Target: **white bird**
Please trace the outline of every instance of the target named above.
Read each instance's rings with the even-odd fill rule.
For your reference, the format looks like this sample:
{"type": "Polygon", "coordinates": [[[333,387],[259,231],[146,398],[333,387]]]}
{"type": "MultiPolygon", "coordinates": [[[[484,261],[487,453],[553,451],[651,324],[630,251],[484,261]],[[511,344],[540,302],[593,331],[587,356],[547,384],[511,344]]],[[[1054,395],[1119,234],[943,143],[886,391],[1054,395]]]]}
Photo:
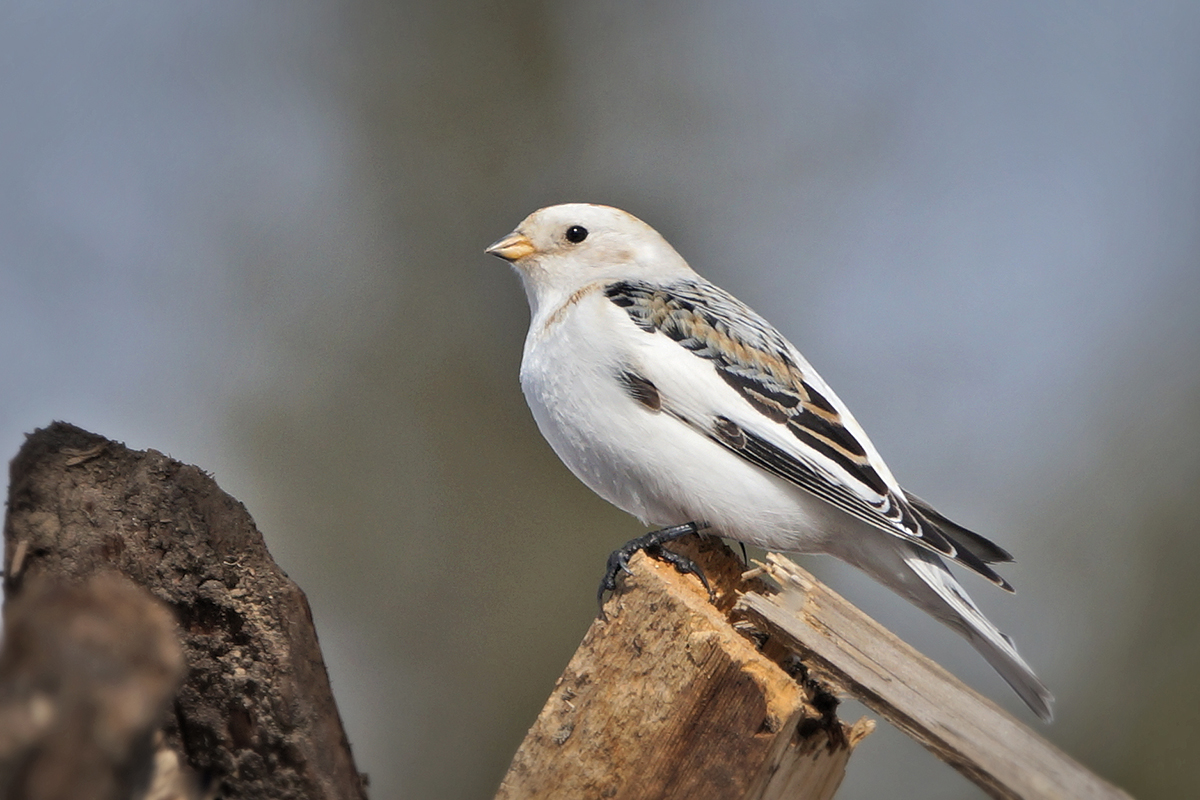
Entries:
{"type": "Polygon", "coordinates": [[[952,522],[900,486],[854,417],[796,348],[751,308],[697,274],[660,234],[644,222],[621,210],[600,205],[564,204],[538,210],[486,251],[512,263],[522,280],[532,313],[520,374],[522,388],[539,429],[568,468],[597,494],[650,526],[665,526],[613,553],[601,592],[613,588],[615,575],[636,549],[647,549],[686,570],[695,566],[657,546],[687,533],[705,531],[772,550],[830,554],[852,564],[966,637],[1041,719],[1050,721],[1052,696],[1007,638],[986,618],[947,569],[942,557],[951,559],[1011,592],[1011,587],[988,564],[1013,560],[1000,546],[952,522]]]}

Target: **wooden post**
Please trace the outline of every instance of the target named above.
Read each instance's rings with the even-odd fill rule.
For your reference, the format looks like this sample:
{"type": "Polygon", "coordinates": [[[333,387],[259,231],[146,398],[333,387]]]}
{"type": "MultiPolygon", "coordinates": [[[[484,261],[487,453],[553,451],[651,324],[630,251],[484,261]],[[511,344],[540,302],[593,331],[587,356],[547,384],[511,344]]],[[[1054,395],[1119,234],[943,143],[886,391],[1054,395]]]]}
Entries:
{"type": "Polygon", "coordinates": [[[679,798],[724,800],[774,798],[821,800],[834,796],[854,745],[874,727],[868,720],[849,727],[834,717],[835,700],[806,679],[787,653],[732,627],[727,614],[737,596],[741,563],[719,542],[689,539],[673,547],[700,562],[718,595],[715,606],[696,579],[643,555],[635,556],[617,594],[605,606],[609,619],[594,622],[518,751],[498,793],[497,800],[536,798],[679,798]]]}
{"type": "Polygon", "coordinates": [[[701,563],[718,593],[714,606],[694,578],[640,555],[608,609],[611,620],[594,622],[511,764],[496,799],[571,797],[660,798],[829,798],[836,791],[853,747],[874,725],[866,719],[848,727],[834,719],[835,694],[854,696],[888,719],[996,798],[1129,800],[1128,795],[1092,773],[883,628],[786,558],[771,553],[765,566],[740,575],[739,562],[720,545],[687,539],[671,545],[701,563]]]}

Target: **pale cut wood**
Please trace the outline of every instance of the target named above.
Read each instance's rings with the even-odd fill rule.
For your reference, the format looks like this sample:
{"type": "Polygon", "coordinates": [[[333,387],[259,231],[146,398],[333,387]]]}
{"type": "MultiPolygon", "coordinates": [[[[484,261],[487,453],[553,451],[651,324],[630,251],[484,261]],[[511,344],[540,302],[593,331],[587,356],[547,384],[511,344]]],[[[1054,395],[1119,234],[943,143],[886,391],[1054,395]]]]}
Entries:
{"type": "Polygon", "coordinates": [[[739,599],[735,609],[800,655],[813,677],[852,695],[914,738],[996,798],[1086,798],[1098,800],[1129,800],[1129,795],[1084,768],[1048,742],[899,639],[785,557],[769,553],[765,571],[782,587],[779,593],[751,591],[739,599]]]}
{"type": "Polygon", "coordinates": [[[594,622],[515,756],[496,800],[539,798],[687,798],[691,800],[828,800],[837,790],[854,746],[874,727],[868,719],[848,727],[833,716],[834,702],[812,684],[795,678],[731,624],[727,615],[736,597],[741,565],[721,544],[690,539],[674,547],[702,564],[719,597],[714,606],[695,578],[639,554],[632,561],[620,592],[607,604],[608,620],[594,622]]]}

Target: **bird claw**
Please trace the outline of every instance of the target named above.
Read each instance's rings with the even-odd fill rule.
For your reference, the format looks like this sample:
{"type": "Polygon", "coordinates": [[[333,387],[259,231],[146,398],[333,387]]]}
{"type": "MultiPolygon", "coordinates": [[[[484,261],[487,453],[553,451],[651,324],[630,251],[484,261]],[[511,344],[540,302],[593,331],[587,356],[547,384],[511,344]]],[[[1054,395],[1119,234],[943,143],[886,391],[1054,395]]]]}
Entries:
{"type": "Polygon", "coordinates": [[[638,551],[644,551],[649,556],[672,565],[679,573],[695,575],[704,586],[709,595],[710,601],[715,602],[716,596],[707,578],[701,569],[693,560],[676,552],[665,549],[662,545],[686,535],[698,532],[699,526],[695,523],[687,523],[653,531],[632,540],[610,554],[607,561],[606,570],[597,594],[600,620],[608,620],[604,608],[605,593],[616,589],[618,573],[632,574],[628,566],[629,559],[638,551]]]}

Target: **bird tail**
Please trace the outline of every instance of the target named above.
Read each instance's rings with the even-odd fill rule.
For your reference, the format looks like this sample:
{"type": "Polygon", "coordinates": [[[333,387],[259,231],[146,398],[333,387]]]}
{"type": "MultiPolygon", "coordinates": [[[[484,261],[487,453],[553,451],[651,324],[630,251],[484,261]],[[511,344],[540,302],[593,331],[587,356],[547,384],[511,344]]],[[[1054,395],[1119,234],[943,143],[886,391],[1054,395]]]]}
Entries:
{"type": "Polygon", "coordinates": [[[1052,695],[1017,651],[1012,640],[987,619],[959,584],[939,557],[917,546],[895,541],[893,548],[869,547],[856,548],[850,562],[964,636],[1014,690],[1039,718],[1047,722],[1052,720],[1052,695]]]}

